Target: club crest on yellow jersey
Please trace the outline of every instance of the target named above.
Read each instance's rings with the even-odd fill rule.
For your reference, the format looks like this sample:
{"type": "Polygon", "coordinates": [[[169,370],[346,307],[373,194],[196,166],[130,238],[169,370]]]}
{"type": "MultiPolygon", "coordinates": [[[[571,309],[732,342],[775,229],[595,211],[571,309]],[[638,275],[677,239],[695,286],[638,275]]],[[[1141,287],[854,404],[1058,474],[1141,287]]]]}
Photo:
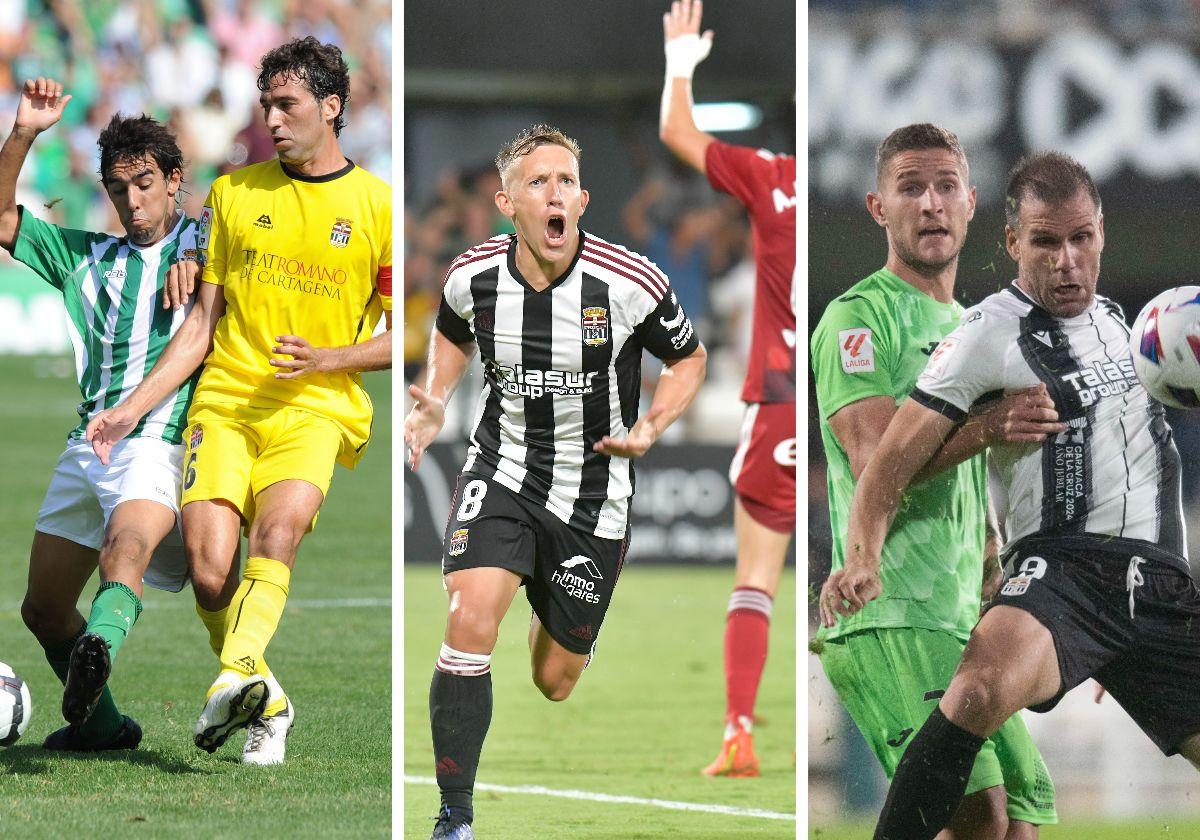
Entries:
{"type": "Polygon", "coordinates": [[[342,218],[338,218],[335,222],[332,228],[330,238],[330,243],[333,247],[344,248],[348,245],[350,236],[352,232],[351,220],[342,218]]]}

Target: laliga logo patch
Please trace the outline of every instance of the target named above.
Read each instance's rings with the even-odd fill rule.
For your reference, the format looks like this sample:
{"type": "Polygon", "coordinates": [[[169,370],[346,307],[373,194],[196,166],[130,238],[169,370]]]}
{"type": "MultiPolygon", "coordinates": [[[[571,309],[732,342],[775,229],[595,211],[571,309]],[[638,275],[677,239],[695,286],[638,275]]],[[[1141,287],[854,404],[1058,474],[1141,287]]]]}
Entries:
{"type": "Polygon", "coordinates": [[[609,339],[609,327],[607,315],[607,310],[603,307],[584,307],[581,312],[583,333],[583,343],[588,346],[601,346],[607,343],[609,339]]]}
{"type": "Polygon", "coordinates": [[[202,424],[196,424],[192,429],[189,440],[189,449],[194,450],[202,443],[203,437],[203,428],[202,424]]]}
{"type": "Polygon", "coordinates": [[[331,230],[330,243],[333,247],[344,248],[348,245],[349,239],[352,232],[351,220],[342,218],[338,218],[335,222],[331,230]]]}
{"type": "Polygon", "coordinates": [[[931,353],[930,361],[927,366],[927,372],[934,375],[939,375],[944,372],[947,363],[953,352],[959,343],[958,338],[947,338],[938,343],[931,353]]]}
{"type": "Polygon", "coordinates": [[[464,553],[468,544],[468,529],[457,529],[451,536],[450,547],[448,553],[451,556],[458,556],[464,553]]]}
{"type": "Polygon", "coordinates": [[[208,247],[213,218],[213,210],[209,207],[204,207],[202,211],[196,244],[198,249],[207,251],[208,247]]]}
{"type": "Polygon", "coordinates": [[[872,331],[868,328],[855,328],[840,331],[838,335],[839,347],[843,371],[849,374],[873,372],[875,368],[874,351],[872,337],[872,331]]]}

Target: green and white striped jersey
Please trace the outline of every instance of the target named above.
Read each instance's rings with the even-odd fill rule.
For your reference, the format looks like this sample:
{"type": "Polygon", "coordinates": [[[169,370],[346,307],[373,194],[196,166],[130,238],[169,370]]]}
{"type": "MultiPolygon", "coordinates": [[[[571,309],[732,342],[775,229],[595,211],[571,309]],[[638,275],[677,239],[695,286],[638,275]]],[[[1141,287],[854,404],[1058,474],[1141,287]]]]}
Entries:
{"type": "MultiPolygon", "coordinates": [[[[68,229],[44,222],[22,207],[13,256],[63,293],[82,402],[78,405],[79,425],[69,433],[69,439],[82,439],[88,420],[99,411],[113,407],[130,394],[152,368],[185,317],[186,309],[162,309],[162,290],[167,269],[186,253],[195,254],[198,221],[182,216],[168,235],[154,245],[142,247],[130,242],[127,237],[68,229]]],[[[151,437],[180,444],[187,411],[199,371],[146,415],[129,436],[151,437]]]]}

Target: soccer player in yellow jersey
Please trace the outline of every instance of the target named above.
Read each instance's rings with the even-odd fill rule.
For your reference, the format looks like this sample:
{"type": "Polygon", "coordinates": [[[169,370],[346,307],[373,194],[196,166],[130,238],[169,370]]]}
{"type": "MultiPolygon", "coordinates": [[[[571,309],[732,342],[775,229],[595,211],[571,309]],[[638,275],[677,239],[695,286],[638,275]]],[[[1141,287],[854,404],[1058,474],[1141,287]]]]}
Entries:
{"type": "Polygon", "coordinates": [[[206,262],[194,307],[152,371],[124,402],[92,419],[86,434],[102,458],[161,397],[205,362],[186,427],[182,512],[185,544],[198,610],[222,665],[194,731],[197,746],[212,753],[238,728],[249,727],[243,763],[280,764],[295,711],[263,660],[282,613],[299,542],[314,523],[337,462],[352,469],[368,442],[373,411],[359,372],[391,367],[391,199],[389,186],[343,157],[337,140],[349,91],[349,72],[338,48],[310,37],[286,44],[264,55],[258,80],[265,120],[279,159],[246,167],[216,180],[203,210],[199,246],[206,262]],[[238,531],[246,527],[250,551],[240,583],[237,574],[238,531]],[[371,338],[381,314],[388,331],[371,338]]]}

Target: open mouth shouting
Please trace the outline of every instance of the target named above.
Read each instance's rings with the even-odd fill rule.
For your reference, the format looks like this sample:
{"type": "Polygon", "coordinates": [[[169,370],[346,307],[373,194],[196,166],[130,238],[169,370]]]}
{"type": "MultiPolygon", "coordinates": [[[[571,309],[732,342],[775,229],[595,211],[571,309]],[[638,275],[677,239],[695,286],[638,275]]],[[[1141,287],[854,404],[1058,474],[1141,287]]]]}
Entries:
{"type": "Polygon", "coordinates": [[[949,229],[939,226],[932,226],[930,227],[921,229],[918,233],[919,237],[922,241],[940,241],[949,237],[949,229]]]}
{"type": "Polygon", "coordinates": [[[547,220],[545,232],[545,238],[548,245],[555,248],[561,247],[565,245],[567,240],[566,229],[566,220],[564,215],[560,213],[552,213],[547,220]]]}

